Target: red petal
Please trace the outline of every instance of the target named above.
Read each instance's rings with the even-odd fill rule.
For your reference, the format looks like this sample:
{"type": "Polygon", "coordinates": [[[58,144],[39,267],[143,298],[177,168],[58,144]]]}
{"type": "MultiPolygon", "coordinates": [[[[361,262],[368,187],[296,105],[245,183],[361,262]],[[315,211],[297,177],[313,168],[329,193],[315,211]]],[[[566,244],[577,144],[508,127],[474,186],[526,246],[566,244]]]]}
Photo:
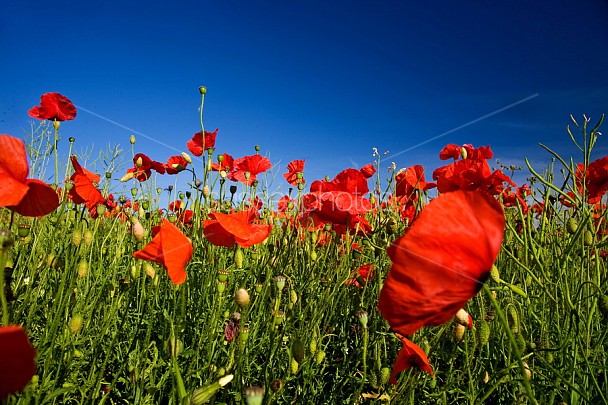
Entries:
{"type": "Polygon", "coordinates": [[[46,215],[54,211],[60,204],[58,196],[54,189],[42,181],[34,179],[28,179],[25,183],[28,189],[28,191],[19,204],[9,207],[8,208],[24,216],[33,217],[38,217],[46,215]]]}
{"type": "Polygon", "coordinates": [[[459,191],[439,195],[422,212],[406,235],[395,241],[387,251],[393,263],[379,298],[379,309],[393,330],[403,335],[411,335],[424,325],[439,325],[451,319],[481,287],[489,275],[491,267],[499,252],[502,241],[505,220],[502,208],[496,200],[484,193],[459,191]]]}
{"type": "Polygon", "coordinates": [[[19,326],[0,326],[0,400],[6,398],[9,394],[23,390],[35,373],[36,368],[35,361],[35,351],[30,343],[27,335],[23,329],[19,326]]]}
{"type": "Polygon", "coordinates": [[[174,225],[166,219],[162,219],[162,224],[150,243],[149,243],[141,250],[134,252],[133,257],[158,263],[162,265],[166,269],[173,284],[181,284],[185,281],[187,274],[184,268],[192,256],[193,248],[189,239],[174,225]]]}
{"type": "Polygon", "coordinates": [[[217,220],[204,220],[204,234],[206,239],[211,243],[216,246],[221,246],[230,248],[234,246],[235,242],[235,239],[233,235],[225,229],[222,226],[217,220]]]}
{"type": "Polygon", "coordinates": [[[395,362],[390,380],[392,384],[397,384],[396,375],[402,371],[410,368],[415,367],[432,375],[435,375],[431,367],[425,352],[418,346],[414,343],[402,336],[397,335],[400,340],[402,341],[403,345],[399,352],[395,362]]]}
{"type": "Polygon", "coordinates": [[[0,133],[0,206],[6,206],[18,204],[27,192],[27,188],[24,184],[29,172],[26,150],[23,141],[17,138],[0,133]]]}

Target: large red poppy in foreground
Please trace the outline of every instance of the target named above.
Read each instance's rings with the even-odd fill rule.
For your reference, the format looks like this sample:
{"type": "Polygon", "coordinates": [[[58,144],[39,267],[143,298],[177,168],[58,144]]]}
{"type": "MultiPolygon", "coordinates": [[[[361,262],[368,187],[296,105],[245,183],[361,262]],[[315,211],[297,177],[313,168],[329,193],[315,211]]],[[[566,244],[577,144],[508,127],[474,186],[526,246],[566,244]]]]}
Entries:
{"type": "Polygon", "coordinates": [[[54,189],[42,181],[35,179],[28,179],[29,171],[25,146],[22,140],[8,135],[0,134],[0,207],[6,207],[22,215],[34,217],[47,215],[56,209],[59,205],[59,199],[54,189]]]}
{"type": "Polygon", "coordinates": [[[36,368],[35,361],[35,351],[30,343],[27,335],[21,326],[0,326],[0,400],[5,399],[9,394],[23,390],[30,381],[35,373],[36,368]]]}
{"type": "Polygon", "coordinates": [[[28,115],[33,118],[41,120],[50,120],[63,121],[72,120],[76,117],[77,113],[76,107],[74,105],[68,98],[58,93],[51,92],[41,95],[40,106],[35,106],[28,111],[28,115]]]}
{"type": "Polygon", "coordinates": [[[193,249],[191,241],[174,225],[165,218],[160,226],[155,226],[152,231],[154,236],[151,242],[146,245],[144,249],[134,252],[133,257],[158,263],[166,269],[173,284],[181,284],[185,281],[187,274],[184,268],[191,258],[193,253],[193,249]]]}
{"type": "Polygon", "coordinates": [[[387,251],[393,263],[380,294],[378,308],[393,330],[402,335],[411,335],[424,326],[439,325],[448,321],[477,293],[488,276],[501,247],[505,222],[503,210],[499,203],[486,193],[459,190],[441,195],[430,202],[422,211],[419,217],[405,235],[394,242],[387,251]]]}

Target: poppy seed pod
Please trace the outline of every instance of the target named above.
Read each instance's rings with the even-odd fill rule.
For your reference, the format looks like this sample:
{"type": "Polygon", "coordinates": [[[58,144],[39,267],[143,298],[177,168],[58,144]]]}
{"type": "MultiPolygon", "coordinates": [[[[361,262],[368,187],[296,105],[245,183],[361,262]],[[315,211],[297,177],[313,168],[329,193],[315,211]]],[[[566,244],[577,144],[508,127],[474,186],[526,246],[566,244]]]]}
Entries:
{"type": "Polygon", "coordinates": [[[261,405],[263,402],[265,392],[263,387],[256,386],[252,386],[244,389],[245,396],[247,405],[261,405]]]}
{"type": "Polygon", "coordinates": [[[199,89],[199,91],[201,95],[205,95],[207,91],[207,88],[204,86],[200,86],[199,89]]]}
{"type": "Polygon", "coordinates": [[[275,281],[275,285],[277,289],[279,292],[283,290],[285,286],[286,279],[284,276],[278,275],[280,276],[276,276],[274,280],[275,281]]]}

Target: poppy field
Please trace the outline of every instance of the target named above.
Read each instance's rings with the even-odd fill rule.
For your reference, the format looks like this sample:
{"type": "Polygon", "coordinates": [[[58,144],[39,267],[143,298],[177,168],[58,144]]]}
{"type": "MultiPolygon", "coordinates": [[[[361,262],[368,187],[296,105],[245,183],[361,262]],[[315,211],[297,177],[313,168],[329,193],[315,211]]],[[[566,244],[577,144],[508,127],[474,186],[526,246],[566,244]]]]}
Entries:
{"type": "Polygon", "coordinates": [[[608,156],[596,158],[594,148],[605,143],[600,132],[601,120],[574,117],[564,132],[580,154],[562,158],[546,144],[546,167],[494,167],[491,147],[449,144],[438,150],[437,168],[428,170],[416,163],[400,169],[374,150],[369,163],[360,168],[345,168],[332,178],[308,179],[305,160],[294,160],[281,170],[285,194],[270,193],[266,175],[274,163],[252,144],[251,155],[237,158],[218,148],[221,130],[205,131],[202,112],[207,89],[201,87],[200,128],[175,156],[151,156],[138,152],[138,139],[125,139],[128,152],[111,154],[101,161],[75,153],[73,138],[63,139],[61,132],[79,113],[68,97],[48,92],[27,113],[39,123],[25,139],[0,134],[0,402],[8,404],[338,404],[347,403],[438,404],[608,404],[608,339],[607,226],[608,156]],[[514,173],[520,170],[527,174],[525,183],[515,184],[514,173]],[[158,186],[167,177],[175,186],[158,186]]]}

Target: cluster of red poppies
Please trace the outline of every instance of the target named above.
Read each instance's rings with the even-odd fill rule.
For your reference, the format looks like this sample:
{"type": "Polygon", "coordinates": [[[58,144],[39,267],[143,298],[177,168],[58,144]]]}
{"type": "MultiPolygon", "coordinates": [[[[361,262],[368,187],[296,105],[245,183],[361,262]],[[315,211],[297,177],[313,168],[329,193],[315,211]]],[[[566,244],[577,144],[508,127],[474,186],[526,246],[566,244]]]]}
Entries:
{"type": "MultiPolygon", "coordinates": [[[[338,234],[367,234],[373,230],[367,219],[385,209],[396,209],[404,221],[411,225],[405,234],[394,242],[388,250],[392,265],[380,294],[378,308],[403,344],[393,369],[392,381],[396,383],[396,375],[405,368],[414,367],[433,373],[425,352],[407,338],[423,327],[443,324],[452,318],[483,285],[500,250],[505,223],[503,207],[519,207],[525,213],[530,209],[544,210],[542,203],[530,208],[527,201],[531,189],[526,185],[519,187],[500,170],[491,171],[488,161],[494,155],[489,147],[462,146],[449,144],[440,151],[440,159],[454,161],[433,171],[433,182],[426,182],[423,166],[415,165],[394,175],[395,191],[386,201],[376,203],[369,195],[368,179],[376,173],[375,167],[369,164],[360,169],[346,168],[332,180],[315,180],[299,201],[285,195],[279,202],[277,212],[263,220],[259,213],[263,203],[255,196],[243,209],[225,212],[218,203],[202,222],[205,238],[215,246],[249,248],[268,239],[277,217],[308,229],[321,229],[329,226],[338,234]],[[441,193],[422,209],[421,195],[434,187],[441,193]]],[[[44,216],[59,207],[61,193],[42,181],[28,178],[29,171],[25,147],[22,141],[7,135],[0,135],[0,205],[24,216],[44,216]]],[[[173,284],[185,283],[187,275],[185,269],[193,254],[193,244],[180,228],[166,218],[152,229],[152,240],[142,249],[132,254],[135,258],[156,262],[164,266],[173,284]]],[[[0,327],[0,399],[23,388],[34,373],[33,350],[23,329],[17,326],[0,327]]],[[[99,216],[99,206],[117,207],[112,195],[105,197],[97,187],[101,176],[86,170],[73,155],[71,160],[74,170],[67,195],[74,204],[84,204],[93,218],[99,216]]],[[[564,194],[563,203],[574,205],[583,195],[589,204],[597,204],[608,189],[608,156],[590,164],[577,166],[575,182],[578,193],[564,194]]],[[[255,185],[259,175],[272,167],[269,158],[257,154],[236,159],[225,153],[216,156],[217,162],[207,166],[224,178],[250,186],[255,185]]],[[[170,157],[166,163],[157,162],[140,153],[133,157],[134,166],[128,169],[123,180],[147,181],[154,171],[161,174],[175,174],[185,169],[192,159],[186,154],[170,157]]],[[[77,110],[68,99],[57,93],[48,93],[42,96],[40,105],[29,110],[30,117],[57,122],[74,119],[77,110]]],[[[218,129],[212,132],[197,132],[187,143],[187,148],[194,156],[213,155],[218,129]]],[[[294,160],[287,165],[286,182],[302,191],[305,187],[304,160],[294,160]]],[[[181,201],[174,201],[170,207],[185,228],[192,223],[194,214],[183,207],[181,201]]],[[[362,265],[348,283],[359,287],[373,275],[372,265],[362,265]]]]}

